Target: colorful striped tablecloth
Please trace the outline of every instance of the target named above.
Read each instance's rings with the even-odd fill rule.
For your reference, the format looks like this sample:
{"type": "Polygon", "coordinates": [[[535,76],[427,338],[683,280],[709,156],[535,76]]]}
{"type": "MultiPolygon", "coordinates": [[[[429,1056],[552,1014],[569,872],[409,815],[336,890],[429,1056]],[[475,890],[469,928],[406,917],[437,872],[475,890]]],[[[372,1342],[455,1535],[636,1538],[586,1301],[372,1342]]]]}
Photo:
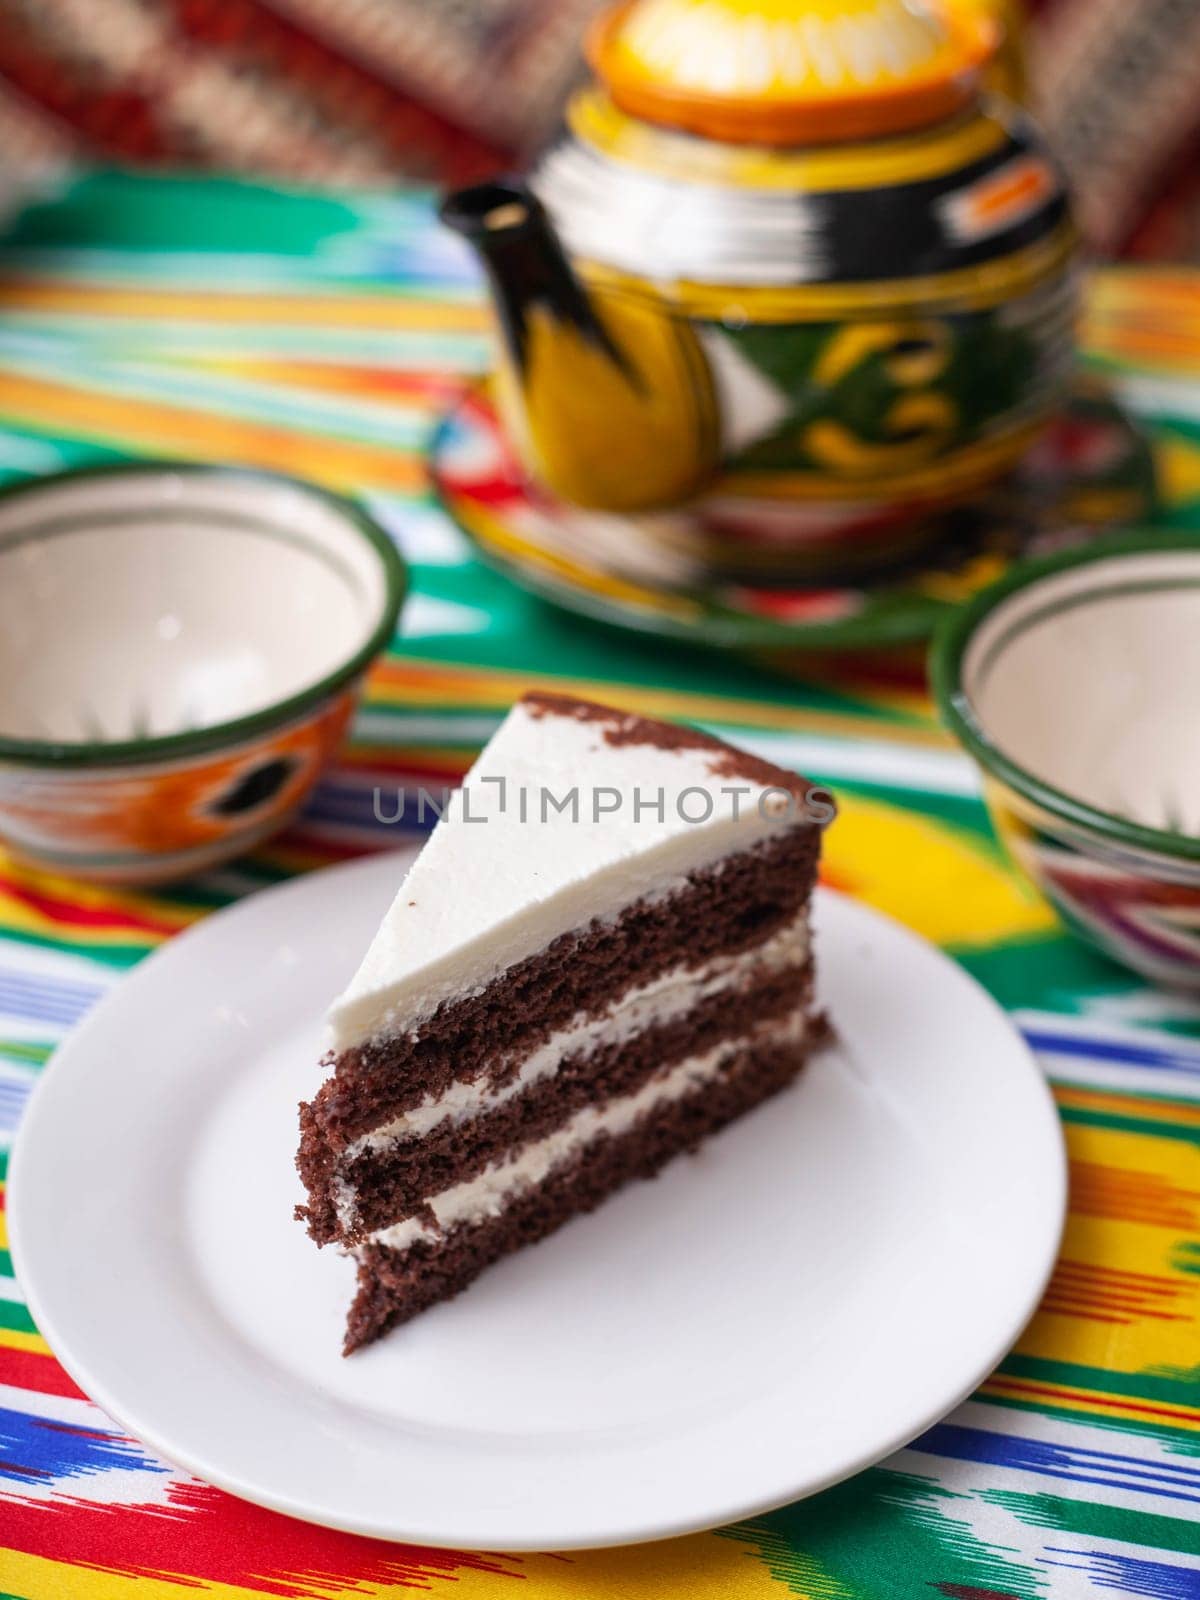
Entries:
{"type": "MultiPolygon", "coordinates": [[[[13,477],[86,462],[158,454],[242,461],[295,471],[361,495],[394,534],[416,575],[400,638],[373,675],[352,746],[296,827],[250,859],[165,894],[113,893],[22,871],[0,856],[0,1150],[17,1135],[22,1105],[55,1045],[147,950],[213,908],[286,875],[398,840],[371,817],[374,785],[455,778],[521,688],[546,681],[723,730],[836,787],[843,814],[828,839],[828,878],[950,949],[1009,1009],[1051,1077],[1071,1150],[1071,1210],[1061,1258],[1041,1310],[1014,1351],[968,1403],[884,1464],[819,1497],[723,1531],[655,1546],[565,1557],[433,1552],[341,1536],[258,1510],[174,1471],[123,1434],[75,1388],[37,1332],[5,1254],[0,1254],[0,1593],[25,1600],[379,1596],[414,1589],[464,1600],[796,1596],[819,1600],[998,1600],[1002,1597],[1200,1596],[1200,1005],[1155,993],[1067,937],[1007,868],[986,821],[972,768],[938,731],[913,667],[884,661],[813,662],[789,679],[749,662],[657,644],[557,614],[477,564],[426,493],[421,448],[458,378],[483,362],[485,313],[465,262],[434,228],[420,196],[278,194],[232,184],[95,176],[41,199],[0,240],[0,474],[13,477]]],[[[1200,526],[1200,277],[1103,275],[1091,296],[1088,357],[1155,428],[1174,518],[1200,526]]]]}

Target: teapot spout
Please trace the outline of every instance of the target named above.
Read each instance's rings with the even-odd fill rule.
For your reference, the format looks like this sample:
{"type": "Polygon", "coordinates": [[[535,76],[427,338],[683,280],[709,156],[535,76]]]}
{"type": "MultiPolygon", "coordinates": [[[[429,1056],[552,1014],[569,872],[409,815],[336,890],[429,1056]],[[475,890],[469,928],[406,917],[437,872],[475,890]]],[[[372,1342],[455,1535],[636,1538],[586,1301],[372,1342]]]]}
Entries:
{"type": "Polygon", "coordinates": [[[448,195],[439,209],[443,222],[472,245],[486,272],[502,336],[497,397],[510,432],[531,472],[555,493],[580,505],[612,510],[631,510],[672,503],[697,490],[715,462],[715,405],[703,357],[689,332],[654,305],[590,293],[569,259],[545,207],[525,182],[504,178],[448,195]]]}
{"type": "Polygon", "coordinates": [[[438,210],[442,221],[472,246],[486,271],[507,352],[519,371],[528,370],[532,320],[539,307],[592,342],[619,366],[623,359],[595,314],[587,294],[569,262],[545,207],[522,179],[502,179],[476,185],[449,195],[438,210]]]}

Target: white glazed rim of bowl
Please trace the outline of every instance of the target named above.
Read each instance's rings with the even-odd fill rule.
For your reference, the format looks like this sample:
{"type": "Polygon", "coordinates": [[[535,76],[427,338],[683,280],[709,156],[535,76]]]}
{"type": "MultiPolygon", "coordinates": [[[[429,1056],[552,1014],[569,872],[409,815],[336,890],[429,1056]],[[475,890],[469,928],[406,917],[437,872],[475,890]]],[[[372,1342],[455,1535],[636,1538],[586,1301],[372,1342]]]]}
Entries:
{"type": "MultiPolygon", "coordinates": [[[[1019,764],[993,741],[977,712],[964,681],[985,623],[995,632],[989,653],[993,658],[1004,645],[1006,632],[997,626],[1001,614],[1019,593],[1027,601],[1030,589],[1051,583],[1064,573],[1089,566],[1114,568],[1131,559],[1186,557],[1194,558],[1197,588],[1200,584],[1200,534],[1166,530],[1131,533],[1100,538],[1082,548],[1016,564],[1008,574],[947,619],[935,634],[930,657],[930,674],[935,697],[944,721],[985,771],[1054,817],[1124,848],[1189,861],[1200,861],[1200,836],[1142,825],[1116,813],[1099,809],[1077,796],[1062,791],[1019,764]]],[[[1096,590],[1074,598],[1075,604],[1113,592],[1113,582],[1102,580],[1098,570],[1096,590]]],[[[1045,616],[1042,608],[1032,608],[1021,617],[1021,628],[1045,616]]],[[[1173,582],[1164,575],[1162,587],[1173,582]]]]}
{"type": "MultiPolygon", "coordinates": [[[[50,498],[57,490],[94,483],[113,486],[126,478],[142,483],[155,476],[198,484],[205,482],[287,490],[332,513],[348,536],[359,539],[378,560],[381,579],[378,613],[360,643],[337,667],[287,696],[238,717],[219,720],[186,731],[128,739],[64,741],[0,736],[0,761],[29,765],[65,767],[104,766],[192,756],[251,738],[303,715],[357,678],[391,639],[407,588],[407,568],[389,535],[357,502],[290,475],[249,467],[163,459],[71,469],[0,487],[0,510],[22,501],[50,498]]],[[[87,516],[75,514],[81,525],[87,516]]]]}

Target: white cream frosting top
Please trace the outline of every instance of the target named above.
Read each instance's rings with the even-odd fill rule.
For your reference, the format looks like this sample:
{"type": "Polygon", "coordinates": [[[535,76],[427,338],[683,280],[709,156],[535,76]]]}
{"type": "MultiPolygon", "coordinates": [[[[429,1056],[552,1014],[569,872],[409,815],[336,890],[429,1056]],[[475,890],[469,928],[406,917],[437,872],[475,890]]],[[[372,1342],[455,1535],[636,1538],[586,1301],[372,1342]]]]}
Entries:
{"type": "Polygon", "coordinates": [[[720,771],[720,750],[609,741],[610,722],[580,718],[542,704],[519,702],[480,756],[409,872],[352,981],[329,1013],[333,1049],[340,1051],[370,1039],[413,1030],[446,998],[481,988],[509,966],[529,957],[560,935],[616,913],[638,899],[677,888],[690,872],[802,823],[799,800],[786,790],[720,771]]]}

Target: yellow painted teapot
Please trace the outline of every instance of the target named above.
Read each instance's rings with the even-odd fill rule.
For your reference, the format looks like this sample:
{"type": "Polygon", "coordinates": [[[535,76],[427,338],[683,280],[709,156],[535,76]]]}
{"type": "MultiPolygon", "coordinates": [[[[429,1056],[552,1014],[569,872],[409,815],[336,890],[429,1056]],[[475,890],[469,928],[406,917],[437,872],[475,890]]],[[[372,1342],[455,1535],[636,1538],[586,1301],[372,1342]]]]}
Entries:
{"type": "Polygon", "coordinates": [[[496,390],[509,428],[532,474],[556,494],[584,506],[630,512],[700,499],[725,526],[786,531],[815,519],[849,532],[891,525],[961,501],[1013,466],[1059,402],[1073,356],[1075,238],[1061,181],[1024,112],[984,91],[998,30],[979,0],[630,0],[600,16],[588,41],[595,78],[573,97],[562,132],[526,180],[486,183],[448,197],[441,215],[478,250],[490,279],[503,338],[496,390]]]}

